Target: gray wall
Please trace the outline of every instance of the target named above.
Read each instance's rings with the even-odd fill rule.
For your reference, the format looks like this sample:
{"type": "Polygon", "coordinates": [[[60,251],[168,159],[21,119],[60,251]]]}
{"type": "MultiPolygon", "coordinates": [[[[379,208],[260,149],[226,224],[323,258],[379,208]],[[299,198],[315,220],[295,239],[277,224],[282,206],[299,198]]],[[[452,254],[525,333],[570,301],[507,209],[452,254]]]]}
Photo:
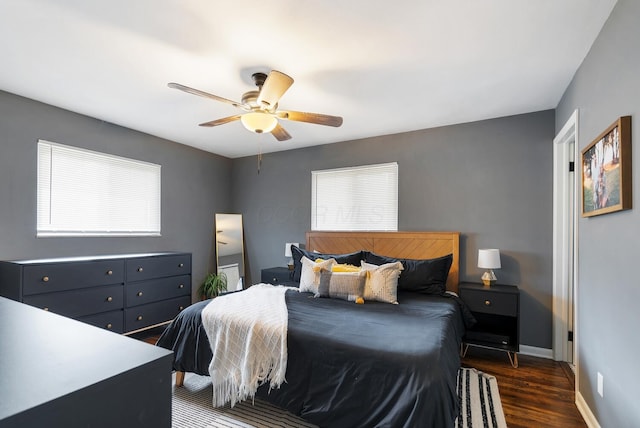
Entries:
{"type": "Polygon", "coordinates": [[[522,295],[521,344],[551,349],[552,236],[552,142],[554,135],[554,111],[536,113],[308,148],[264,155],[259,175],[256,156],[233,160],[232,178],[234,211],[243,213],[247,251],[249,283],[260,281],[260,269],[287,265],[283,247],[287,241],[304,243],[306,231],[310,228],[311,170],[397,161],[399,165],[399,231],[452,230],[462,232],[461,249],[461,280],[479,281],[482,271],[476,267],[478,248],[488,247],[501,249],[503,268],[496,272],[499,282],[519,285],[522,295]]]}
{"type": "Polygon", "coordinates": [[[211,268],[214,261],[213,231],[214,213],[229,211],[229,197],[231,160],[104,122],[0,91],[0,260],[32,258],[174,250],[192,252],[193,261],[193,282],[196,287],[211,268]],[[162,237],[36,238],[36,180],[37,150],[36,143],[39,138],[51,141],[150,162],[162,165],[162,237]]]}
{"type": "Polygon", "coordinates": [[[560,129],[575,109],[579,109],[579,144],[580,151],[620,116],[632,115],[632,141],[634,205],[633,210],[578,220],[578,275],[577,294],[578,316],[577,329],[579,391],[602,427],[637,427],[640,423],[640,408],[637,403],[640,392],[640,372],[637,361],[640,345],[636,339],[640,322],[638,307],[640,300],[640,288],[637,268],[640,254],[638,239],[640,235],[640,215],[638,193],[640,189],[640,151],[638,147],[640,124],[640,58],[638,54],[638,41],[640,37],[640,2],[633,0],[619,0],[612,13],[562,98],[556,113],[556,129],[560,129]],[[604,375],[604,398],[596,393],[597,371],[604,375]]]}

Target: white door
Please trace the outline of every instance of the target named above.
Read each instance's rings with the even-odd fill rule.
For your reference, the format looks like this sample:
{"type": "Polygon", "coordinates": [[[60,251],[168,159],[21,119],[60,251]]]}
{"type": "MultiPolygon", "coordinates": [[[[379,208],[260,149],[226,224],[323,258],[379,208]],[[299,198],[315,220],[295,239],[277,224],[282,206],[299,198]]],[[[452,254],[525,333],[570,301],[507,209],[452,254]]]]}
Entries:
{"type": "Polygon", "coordinates": [[[225,265],[218,267],[218,272],[226,274],[227,282],[227,290],[230,291],[238,290],[238,284],[241,284],[240,280],[239,267],[239,263],[235,263],[231,264],[225,265]]]}
{"type": "Polygon", "coordinates": [[[574,249],[575,237],[576,211],[576,176],[583,176],[577,173],[580,171],[581,165],[575,162],[575,138],[566,143],[569,145],[570,166],[569,177],[569,185],[567,189],[568,209],[567,224],[568,234],[566,246],[567,250],[567,300],[567,348],[566,362],[573,364],[574,348],[573,334],[574,334],[575,313],[574,308],[575,282],[574,277],[575,267],[574,263],[575,259],[574,249]]]}
{"type": "Polygon", "coordinates": [[[577,199],[576,190],[582,166],[576,160],[575,151],[577,146],[578,114],[577,109],[554,140],[554,169],[553,246],[553,354],[555,360],[573,363],[576,358],[576,308],[575,304],[577,288],[576,267],[577,253],[576,255],[577,199]]]}

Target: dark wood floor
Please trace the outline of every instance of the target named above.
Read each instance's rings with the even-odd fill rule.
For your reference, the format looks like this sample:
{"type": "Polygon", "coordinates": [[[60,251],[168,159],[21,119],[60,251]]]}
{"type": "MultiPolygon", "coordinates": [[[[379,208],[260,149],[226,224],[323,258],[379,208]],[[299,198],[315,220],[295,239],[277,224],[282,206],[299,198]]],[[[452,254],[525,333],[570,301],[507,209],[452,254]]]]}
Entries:
{"type": "MultiPolygon", "coordinates": [[[[466,367],[472,367],[496,377],[507,424],[511,428],[552,427],[570,428],[587,426],[574,404],[574,382],[573,373],[566,363],[559,363],[552,360],[522,355],[519,355],[519,368],[512,368],[506,353],[479,348],[470,347],[461,364],[466,367]]],[[[162,327],[131,336],[154,345],[162,331],[162,327]]]]}
{"type": "Polygon", "coordinates": [[[573,428],[587,426],[575,405],[574,395],[574,378],[573,373],[567,364],[553,361],[548,359],[519,355],[519,368],[512,368],[506,353],[473,347],[469,347],[466,357],[462,361],[462,365],[466,367],[473,367],[497,378],[502,404],[507,424],[510,428],[551,427],[573,428]]]}

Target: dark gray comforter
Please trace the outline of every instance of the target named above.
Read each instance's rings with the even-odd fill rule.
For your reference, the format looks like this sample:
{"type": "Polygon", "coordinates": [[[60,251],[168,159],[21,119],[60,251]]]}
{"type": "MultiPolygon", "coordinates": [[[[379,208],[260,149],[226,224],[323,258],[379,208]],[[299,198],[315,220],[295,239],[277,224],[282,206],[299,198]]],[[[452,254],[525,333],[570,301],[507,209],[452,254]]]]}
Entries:
{"type": "MultiPolygon", "coordinates": [[[[289,318],[288,333],[288,363],[285,383],[279,389],[268,391],[268,384],[260,388],[258,396],[322,427],[452,427],[458,410],[458,397],[456,391],[456,374],[460,365],[459,352],[464,325],[460,303],[457,299],[399,291],[399,305],[371,302],[360,305],[336,299],[317,299],[306,293],[288,291],[285,296],[289,318]]],[[[158,345],[175,351],[174,369],[207,375],[211,352],[200,318],[200,312],[209,301],[194,304],[175,319],[159,339],[158,345]]]]}

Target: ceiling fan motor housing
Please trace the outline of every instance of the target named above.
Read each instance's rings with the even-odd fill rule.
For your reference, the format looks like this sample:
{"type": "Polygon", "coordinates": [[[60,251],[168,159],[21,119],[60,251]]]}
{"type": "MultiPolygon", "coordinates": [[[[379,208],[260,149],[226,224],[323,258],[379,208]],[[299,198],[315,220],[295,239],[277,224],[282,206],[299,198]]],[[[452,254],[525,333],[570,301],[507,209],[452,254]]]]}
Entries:
{"type": "Polygon", "coordinates": [[[261,72],[257,72],[252,74],[252,78],[256,86],[260,89],[262,88],[267,77],[267,74],[261,72]]]}

